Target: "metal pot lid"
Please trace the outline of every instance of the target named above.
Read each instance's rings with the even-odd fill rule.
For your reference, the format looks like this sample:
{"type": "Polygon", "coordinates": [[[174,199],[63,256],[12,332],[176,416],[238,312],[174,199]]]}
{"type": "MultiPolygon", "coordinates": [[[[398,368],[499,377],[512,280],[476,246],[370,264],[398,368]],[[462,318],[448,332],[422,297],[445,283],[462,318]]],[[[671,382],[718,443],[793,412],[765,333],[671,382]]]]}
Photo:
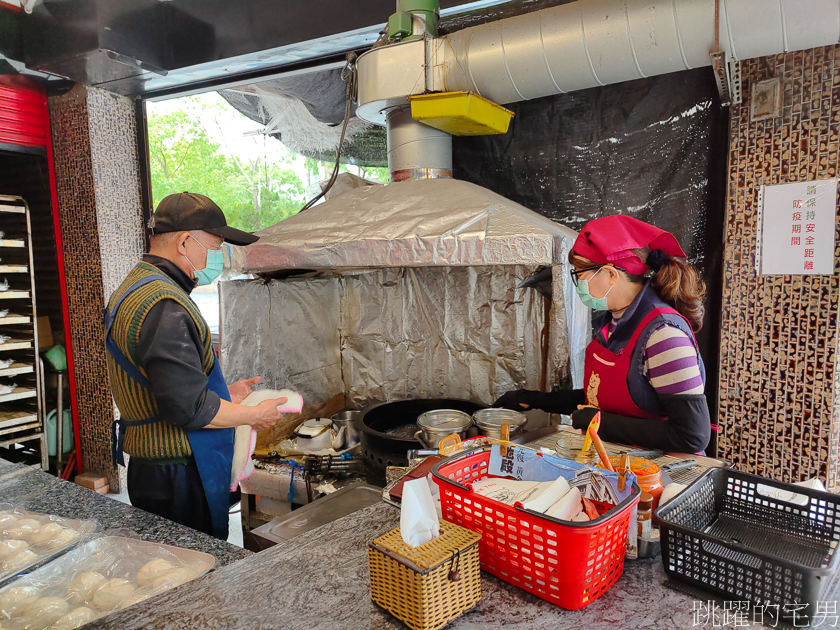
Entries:
{"type": "Polygon", "coordinates": [[[443,409],[424,412],[417,418],[417,425],[423,429],[437,431],[444,430],[454,432],[462,431],[470,426],[472,419],[470,415],[460,411],[448,409],[443,409]]]}
{"type": "Polygon", "coordinates": [[[345,410],[332,415],[330,418],[333,422],[345,422],[353,420],[358,417],[360,417],[362,412],[358,410],[345,410]]]}
{"type": "Polygon", "coordinates": [[[487,408],[475,412],[472,417],[475,423],[479,428],[488,429],[496,429],[507,423],[512,431],[524,425],[527,421],[527,417],[523,414],[516,411],[498,408],[487,408]]]}
{"type": "Polygon", "coordinates": [[[305,421],[295,429],[294,433],[301,437],[315,437],[329,429],[332,425],[332,421],[327,418],[314,418],[305,421]]]}

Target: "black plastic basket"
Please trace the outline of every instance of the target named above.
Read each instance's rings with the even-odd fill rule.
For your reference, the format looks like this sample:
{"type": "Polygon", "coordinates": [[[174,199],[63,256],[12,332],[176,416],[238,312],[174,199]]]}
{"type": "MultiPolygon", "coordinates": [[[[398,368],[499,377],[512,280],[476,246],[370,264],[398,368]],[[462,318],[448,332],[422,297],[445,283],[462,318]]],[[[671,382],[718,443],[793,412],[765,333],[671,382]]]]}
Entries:
{"type": "Polygon", "coordinates": [[[668,575],[722,595],[727,599],[765,607],[783,617],[787,607],[796,606],[799,618],[812,617],[823,588],[838,563],[837,547],[840,542],[840,496],[722,468],[711,468],[677,497],[655,511],[654,519],[660,526],[663,565],[668,575]],[[759,492],[759,485],[788,491],[808,498],[805,505],[771,498],[759,492]]]}

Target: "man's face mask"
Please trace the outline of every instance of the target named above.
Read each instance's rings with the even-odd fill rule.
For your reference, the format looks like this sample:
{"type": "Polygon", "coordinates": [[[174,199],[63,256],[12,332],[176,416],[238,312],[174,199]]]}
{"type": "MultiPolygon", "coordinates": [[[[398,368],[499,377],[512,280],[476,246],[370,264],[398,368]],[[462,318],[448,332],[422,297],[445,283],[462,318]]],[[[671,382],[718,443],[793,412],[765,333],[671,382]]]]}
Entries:
{"type": "Polygon", "coordinates": [[[209,285],[217,278],[219,277],[223,269],[224,263],[224,257],[221,249],[209,249],[191,235],[189,236],[207,252],[205,269],[197,270],[186,254],[184,256],[193,268],[197,279],[197,286],[209,285]]]}
{"type": "Polygon", "coordinates": [[[603,311],[608,310],[607,296],[615,284],[611,286],[601,298],[594,298],[589,292],[588,282],[596,276],[604,268],[602,267],[588,280],[578,279],[576,287],[576,292],[585,306],[597,311],[603,311]]]}

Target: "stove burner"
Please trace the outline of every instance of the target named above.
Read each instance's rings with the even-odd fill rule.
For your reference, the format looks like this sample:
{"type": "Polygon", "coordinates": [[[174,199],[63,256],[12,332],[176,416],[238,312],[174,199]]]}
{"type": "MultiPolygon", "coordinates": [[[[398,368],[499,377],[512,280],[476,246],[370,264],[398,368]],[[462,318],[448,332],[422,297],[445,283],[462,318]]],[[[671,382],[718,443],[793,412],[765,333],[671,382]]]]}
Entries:
{"type": "Polygon", "coordinates": [[[367,477],[368,483],[381,486],[385,486],[385,471],[387,466],[408,466],[407,451],[424,447],[413,436],[417,430],[416,419],[424,412],[441,409],[453,409],[471,414],[485,406],[460,399],[414,399],[381,403],[366,408],[357,420],[357,427],[361,434],[362,451],[367,469],[367,477]]]}

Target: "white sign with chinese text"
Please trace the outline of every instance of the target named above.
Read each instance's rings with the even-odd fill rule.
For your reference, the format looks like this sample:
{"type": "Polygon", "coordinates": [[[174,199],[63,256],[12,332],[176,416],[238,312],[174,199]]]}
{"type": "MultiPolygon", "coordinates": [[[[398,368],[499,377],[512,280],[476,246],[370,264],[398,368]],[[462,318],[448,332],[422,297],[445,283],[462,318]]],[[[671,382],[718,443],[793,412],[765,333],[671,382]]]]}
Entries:
{"type": "Polygon", "coordinates": [[[837,187],[837,179],[827,179],[763,187],[762,237],[761,250],[761,273],[765,275],[786,275],[833,274],[835,265],[834,260],[837,187]]]}

